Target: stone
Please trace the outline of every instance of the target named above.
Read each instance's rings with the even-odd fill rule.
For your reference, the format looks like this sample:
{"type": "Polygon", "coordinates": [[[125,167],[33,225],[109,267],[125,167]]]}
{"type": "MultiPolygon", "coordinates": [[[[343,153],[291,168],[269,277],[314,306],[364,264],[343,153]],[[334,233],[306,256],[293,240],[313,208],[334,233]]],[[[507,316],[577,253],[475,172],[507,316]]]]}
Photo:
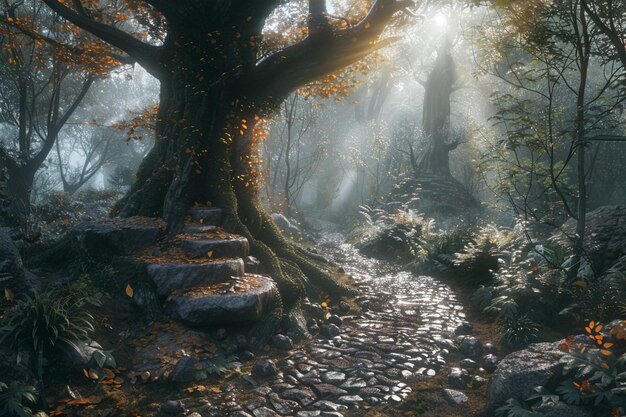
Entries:
{"type": "Polygon", "coordinates": [[[448,381],[449,385],[453,388],[460,389],[465,388],[466,384],[469,382],[470,378],[469,373],[464,369],[456,368],[452,368],[448,376],[448,381]]]}
{"type": "Polygon", "coordinates": [[[482,362],[483,360],[483,368],[489,373],[493,373],[496,371],[498,363],[498,359],[495,355],[491,354],[488,354],[483,357],[482,362]]]}
{"type": "Polygon", "coordinates": [[[468,401],[468,399],[467,395],[460,391],[455,390],[451,389],[444,389],[443,392],[443,396],[449,404],[458,405],[468,401]]]}
{"type": "Polygon", "coordinates": [[[294,348],[293,341],[287,336],[282,334],[278,334],[272,337],[272,345],[277,348],[283,350],[290,350],[294,348]]]}
{"type": "Polygon", "coordinates": [[[477,369],[479,366],[479,364],[473,360],[468,358],[461,360],[459,364],[461,368],[466,369],[477,369]]]}
{"type": "Polygon", "coordinates": [[[322,380],[328,383],[337,384],[343,382],[346,378],[346,374],[341,372],[335,371],[330,371],[323,373],[321,376],[322,380]]]}
{"type": "Polygon", "coordinates": [[[473,332],[473,327],[471,323],[467,322],[464,322],[455,328],[454,333],[457,335],[471,335],[473,332]]]}
{"type": "Polygon", "coordinates": [[[289,415],[293,414],[294,410],[299,407],[298,403],[294,401],[280,398],[277,393],[271,393],[268,397],[269,401],[277,412],[282,415],[289,415]]]}
{"type": "Polygon", "coordinates": [[[156,219],[143,217],[130,217],[122,219],[108,219],[81,223],[75,226],[70,233],[70,237],[73,249],[80,253],[89,255],[97,259],[107,256],[116,255],[128,255],[135,251],[147,248],[155,244],[165,235],[166,225],[164,221],[156,219]]]}
{"type": "Polygon", "coordinates": [[[341,330],[337,325],[333,324],[325,324],[320,327],[320,334],[325,337],[329,339],[331,339],[341,334],[341,330]]]}
{"type": "Polygon", "coordinates": [[[364,401],[363,398],[357,395],[345,395],[338,398],[336,402],[347,405],[353,405],[360,402],[364,401]]]}
{"type": "Polygon", "coordinates": [[[307,388],[292,388],[284,391],[281,394],[283,398],[296,401],[305,407],[313,403],[318,399],[311,389],[307,388]]]}
{"type": "Polygon", "coordinates": [[[323,411],[330,411],[335,412],[341,409],[343,409],[348,408],[344,405],[339,404],[329,401],[325,400],[321,400],[316,402],[311,406],[318,409],[319,409],[323,411]]]}
{"type": "Polygon", "coordinates": [[[494,344],[490,343],[485,343],[483,346],[483,350],[485,354],[497,354],[497,348],[494,344]]]}
{"type": "Polygon", "coordinates": [[[266,359],[268,360],[262,360],[258,362],[253,366],[252,370],[252,374],[254,377],[265,378],[274,376],[278,374],[278,369],[275,364],[272,360],[266,359]]]}
{"type": "Polygon", "coordinates": [[[326,323],[329,324],[333,324],[337,326],[341,326],[343,322],[343,321],[340,316],[335,315],[331,315],[326,319],[326,323]]]}
{"type": "Polygon", "coordinates": [[[181,400],[169,400],[164,402],[161,406],[161,411],[169,415],[180,415],[184,414],[186,410],[184,405],[181,400]]]}
{"type": "Polygon", "coordinates": [[[174,382],[193,382],[196,378],[196,370],[195,368],[198,363],[197,359],[195,357],[187,356],[182,356],[178,361],[170,375],[169,379],[174,382]]]}
{"type": "Polygon", "coordinates": [[[165,297],[177,290],[181,290],[204,285],[209,285],[229,280],[231,276],[236,276],[240,277],[244,275],[244,263],[242,259],[226,259],[224,260],[216,260],[211,262],[201,263],[182,264],[176,263],[165,263],[149,264],[146,269],[148,275],[154,283],[157,291],[160,297],[165,297]]]}
{"type": "MultiPolygon", "coordinates": [[[[342,314],[346,314],[350,312],[350,306],[347,302],[342,300],[339,304],[339,310],[342,314]]],[[[345,273],[345,271],[343,271],[343,268],[339,268],[338,272],[343,273],[345,273]]]]}
{"type": "Polygon", "coordinates": [[[279,417],[280,415],[274,411],[266,407],[262,407],[255,409],[253,412],[254,417],[279,417]]]}
{"type": "MultiPolygon", "coordinates": [[[[93,354],[97,351],[103,351],[104,349],[98,342],[94,341],[87,342],[80,340],[69,345],[66,351],[69,357],[70,363],[77,368],[83,368],[87,367],[96,368],[96,369],[100,367],[93,358],[93,354]]],[[[113,368],[115,367],[115,363],[106,364],[102,367],[109,367],[113,368]]]]}
{"type": "Polygon", "coordinates": [[[252,415],[243,411],[239,410],[237,411],[235,411],[229,414],[229,417],[253,417],[252,415]]]}
{"type": "Polygon", "coordinates": [[[478,375],[476,375],[472,377],[471,383],[472,387],[477,388],[482,386],[486,384],[487,383],[487,379],[482,377],[478,375]]]}
{"type": "Polygon", "coordinates": [[[463,354],[473,359],[477,359],[481,357],[483,350],[482,343],[476,338],[472,336],[466,336],[461,339],[459,346],[459,351],[463,354]]]}
{"type": "Polygon", "coordinates": [[[275,224],[284,236],[295,240],[299,240],[302,238],[302,234],[299,228],[283,215],[279,213],[272,213],[271,217],[275,224]]]}
{"type": "Polygon", "coordinates": [[[235,292],[224,294],[216,294],[216,290],[211,286],[196,287],[174,293],[170,295],[166,303],[166,311],[175,319],[192,326],[198,326],[219,325],[254,321],[259,320],[274,307],[277,299],[277,289],[274,281],[267,277],[258,275],[246,274],[240,282],[245,283],[249,288],[244,292],[235,292]]]}
{"type": "Polygon", "coordinates": [[[519,400],[524,400],[534,393],[534,388],[538,386],[546,386],[561,374],[564,364],[558,362],[563,355],[558,346],[561,342],[553,343],[538,343],[529,345],[526,349],[511,353],[505,357],[499,362],[488,387],[487,408],[492,410],[504,404],[508,399],[513,398],[519,400]]]}
{"type": "Polygon", "coordinates": [[[310,411],[301,411],[296,414],[296,417],[316,417],[321,416],[321,411],[317,410],[314,410],[310,411]]]}
{"type": "Polygon", "coordinates": [[[344,389],[337,387],[334,385],[326,383],[321,383],[319,384],[315,384],[311,387],[317,395],[321,398],[337,397],[339,396],[348,394],[348,392],[344,389]]]}

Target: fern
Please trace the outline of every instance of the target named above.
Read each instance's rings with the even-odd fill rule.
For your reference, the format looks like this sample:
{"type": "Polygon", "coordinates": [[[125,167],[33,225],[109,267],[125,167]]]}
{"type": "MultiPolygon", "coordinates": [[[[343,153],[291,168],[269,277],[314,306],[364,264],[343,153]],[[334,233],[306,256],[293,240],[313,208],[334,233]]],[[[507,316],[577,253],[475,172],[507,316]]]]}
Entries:
{"type": "Polygon", "coordinates": [[[514,399],[509,399],[504,406],[501,407],[496,410],[496,417],[542,417],[543,414],[530,410],[525,404],[514,399]]]}
{"type": "Polygon", "coordinates": [[[210,374],[215,375],[221,375],[229,373],[241,367],[241,363],[238,362],[238,358],[234,355],[227,356],[217,356],[209,361],[207,365],[206,371],[210,374]]]}

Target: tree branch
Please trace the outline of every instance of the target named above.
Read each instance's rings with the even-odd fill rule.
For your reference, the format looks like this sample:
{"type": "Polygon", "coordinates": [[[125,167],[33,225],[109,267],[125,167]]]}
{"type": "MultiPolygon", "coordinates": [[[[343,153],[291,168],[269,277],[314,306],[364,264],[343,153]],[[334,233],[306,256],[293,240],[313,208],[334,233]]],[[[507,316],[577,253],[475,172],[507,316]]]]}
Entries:
{"type": "Polygon", "coordinates": [[[159,55],[162,48],[147,44],[137,39],[131,35],[123,31],[92,19],[74,11],[57,0],[43,0],[52,10],[71,23],[88,32],[117,48],[125,52],[133,58],[149,72],[154,75],[160,72],[159,55]]]}
{"type": "Polygon", "coordinates": [[[395,12],[414,4],[410,0],[377,0],[366,17],[358,24],[352,28],[333,32],[323,32],[312,34],[301,42],[276,53],[259,63],[256,69],[249,78],[242,83],[243,91],[253,91],[252,86],[257,89],[261,86],[260,97],[268,96],[278,98],[283,97],[296,88],[320,78],[332,72],[357,62],[371,53],[395,41],[397,38],[378,39],[395,12]]]}

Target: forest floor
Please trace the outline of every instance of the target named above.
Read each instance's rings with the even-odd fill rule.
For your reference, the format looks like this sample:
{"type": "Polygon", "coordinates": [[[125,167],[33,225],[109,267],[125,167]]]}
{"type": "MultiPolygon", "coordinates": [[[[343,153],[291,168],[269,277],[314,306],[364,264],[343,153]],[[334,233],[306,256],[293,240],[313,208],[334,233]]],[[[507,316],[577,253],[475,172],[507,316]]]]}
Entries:
{"type": "MultiPolygon", "coordinates": [[[[477,415],[485,405],[486,383],[466,387],[467,403],[451,404],[443,397],[443,389],[449,388],[448,373],[463,358],[454,348],[454,329],[464,321],[470,321],[474,328],[474,335],[484,343],[495,342],[494,325],[465,312],[466,296],[457,294],[450,286],[436,279],[403,271],[401,266],[364,257],[338,233],[323,232],[314,248],[344,268],[362,294],[339,309],[340,301],[328,294],[322,307],[340,319],[330,319],[338,328],[322,326],[322,333],[289,349],[279,349],[274,346],[255,351],[239,329],[226,329],[229,336],[226,340],[214,334],[186,328],[172,321],[147,325],[135,316],[131,300],[105,304],[96,339],[116,356],[117,368],[104,375],[74,372],[68,382],[66,369],[50,374],[51,389],[47,392],[53,416],[68,415],[105,417],[122,415],[135,416],[185,415],[246,417],[283,416],[313,417],[318,416],[464,416],[477,415]],[[200,382],[173,383],[165,379],[177,369],[184,356],[195,355],[199,360],[189,365],[194,369],[200,369],[197,364],[217,351],[227,348],[229,343],[239,343],[237,350],[242,367],[222,377],[209,376],[200,382]],[[265,377],[256,376],[252,369],[270,359],[276,367],[265,377]]],[[[489,376],[476,370],[476,375],[489,376]]]]}

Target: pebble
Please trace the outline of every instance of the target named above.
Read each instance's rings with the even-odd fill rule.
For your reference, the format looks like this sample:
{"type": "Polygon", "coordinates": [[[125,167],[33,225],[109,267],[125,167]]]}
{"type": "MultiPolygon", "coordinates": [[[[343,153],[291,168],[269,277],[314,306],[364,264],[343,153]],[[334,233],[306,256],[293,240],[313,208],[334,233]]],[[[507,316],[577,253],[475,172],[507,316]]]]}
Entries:
{"type": "Polygon", "coordinates": [[[458,405],[467,401],[468,401],[468,399],[467,395],[460,391],[451,389],[444,389],[443,391],[443,395],[446,400],[447,401],[451,404],[458,405]]]}

